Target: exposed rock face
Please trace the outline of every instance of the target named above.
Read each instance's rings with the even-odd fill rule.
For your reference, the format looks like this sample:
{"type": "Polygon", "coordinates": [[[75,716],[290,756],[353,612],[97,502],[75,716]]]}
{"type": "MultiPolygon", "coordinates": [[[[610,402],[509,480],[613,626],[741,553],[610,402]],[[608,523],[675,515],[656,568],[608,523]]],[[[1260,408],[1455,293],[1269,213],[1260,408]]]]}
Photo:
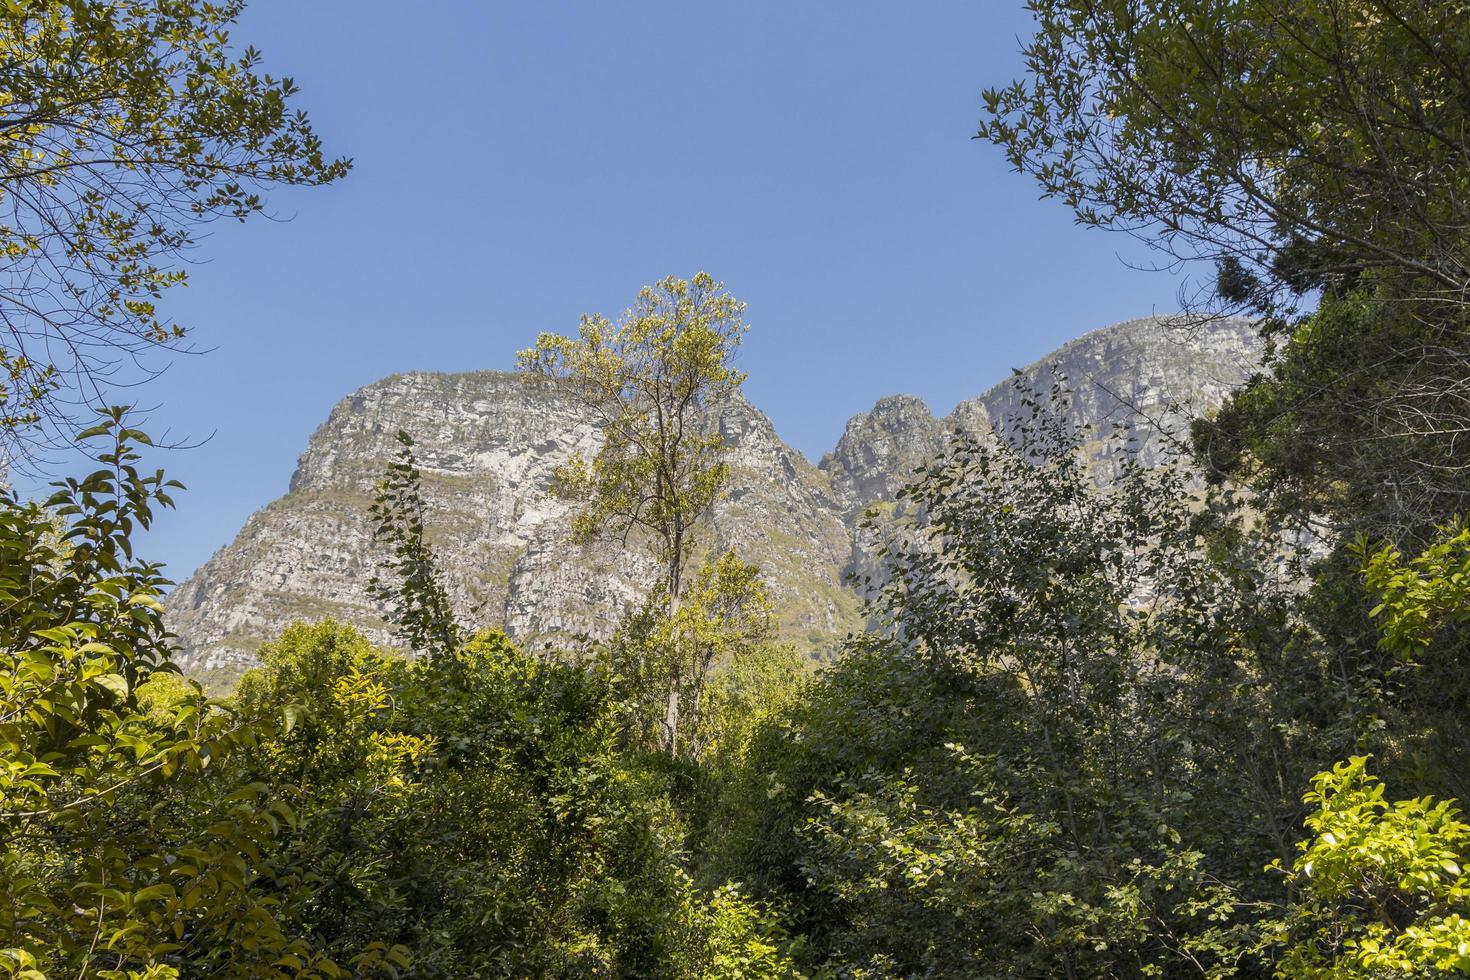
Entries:
{"type": "MultiPolygon", "coordinates": [[[[567,539],[573,508],[549,494],[553,470],[577,452],[594,453],[601,437],[575,405],[547,387],[525,384],[514,373],[400,374],[369,385],[340,402],[311,438],[286,495],[252,516],[236,538],[174,591],[168,602],[169,623],[180,636],[182,665],[198,673],[231,675],[253,663],[255,651],[292,619],[331,616],[359,625],[378,641],[390,642],[382,612],[365,593],[378,559],[367,515],[374,484],[395,452],[399,428],[413,434],[430,511],[430,532],[458,611],[468,622],[501,627],[529,643],[579,633],[603,636],[639,595],[654,571],[643,550],[610,540],[581,546],[567,539]]],[[[764,568],[787,636],[807,649],[819,648],[858,623],[858,601],[845,576],[871,568],[874,541],[859,525],[865,509],[891,501],[913,470],[935,454],[954,431],[978,437],[1005,426],[1021,407],[1014,386],[1002,383],[938,420],[913,396],[889,397],[850,421],[838,445],[817,468],[779,439],[768,419],[740,397],[714,409],[708,422],[725,436],[733,481],[712,515],[711,544],[732,548],[764,568]]],[[[1060,372],[1070,382],[1070,419],[1099,431],[1119,424],[1135,441],[1126,451],[1100,437],[1091,445],[1103,477],[1130,451],[1152,464],[1167,450],[1169,439],[1159,429],[1181,429],[1188,414],[1212,409],[1257,363],[1260,345],[1248,321],[1224,320],[1187,328],[1148,318],[1092,332],[1021,373],[1044,391],[1060,372]]]]}
{"type": "Polygon", "coordinates": [[[892,499],[914,469],[923,464],[943,445],[941,426],[921,399],[910,395],[898,395],[880,399],[871,410],[851,418],[835,450],[818,464],[829,474],[834,495],[847,514],[854,514],[875,501],[892,499]]]}
{"type": "Polygon", "coordinates": [[[1260,364],[1261,342],[1252,321],[1236,318],[1201,321],[1154,317],[1128,321],[1088,333],[972,399],[960,403],[948,416],[935,420],[920,400],[907,395],[881,399],[870,412],[852,418],[837,446],[820,464],[848,515],[891,499],[916,467],[932,457],[955,433],[975,439],[1009,429],[1014,419],[1027,415],[1022,403],[1025,386],[1044,396],[1064,379],[1069,422],[1090,428],[1086,441],[1100,479],[1112,477],[1126,456],[1135,456],[1146,465],[1154,465],[1186,440],[1188,419],[1212,410],[1260,364]]]}

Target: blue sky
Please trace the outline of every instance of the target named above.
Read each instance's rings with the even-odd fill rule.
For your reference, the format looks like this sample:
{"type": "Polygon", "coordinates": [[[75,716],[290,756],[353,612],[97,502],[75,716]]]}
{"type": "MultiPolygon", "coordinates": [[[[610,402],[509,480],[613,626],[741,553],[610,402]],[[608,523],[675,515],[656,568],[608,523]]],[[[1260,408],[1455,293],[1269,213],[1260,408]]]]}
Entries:
{"type": "Polygon", "coordinates": [[[835,444],[847,419],[888,393],[916,393],[941,413],[1079,333],[1114,321],[1175,308],[1179,279],[1128,267],[1150,257],[1129,238],[1076,227],[1060,203],[1040,201],[1030,180],[1010,172],[997,148],[972,140],[984,88],[1014,78],[1029,20],[1020,2],[447,2],[255,0],[236,35],[263,50],[269,71],[291,76],[328,147],[355,159],[355,170],[340,186],[275,194],[280,221],[215,226],[196,254],[191,286],[167,301],[210,354],[180,358],[140,398],[155,406],[148,428],[210,441],[159,460],[190,487],[147,545],[180,579],[231,539],[249,514],[284,492],[298,454],[336,400],[394,371],[506,368],[540,330],[572,331],[581,311],[620,312],[644,282],[706,268],[749,304],[746,391],[788,441],[815,459],[835,444]]]}

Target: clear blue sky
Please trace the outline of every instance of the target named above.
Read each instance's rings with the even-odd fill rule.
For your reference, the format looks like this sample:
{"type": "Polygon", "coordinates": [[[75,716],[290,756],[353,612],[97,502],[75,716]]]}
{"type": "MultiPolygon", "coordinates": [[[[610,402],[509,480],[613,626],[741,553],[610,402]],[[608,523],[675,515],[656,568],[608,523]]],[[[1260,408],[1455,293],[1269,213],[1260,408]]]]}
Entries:
{"type": "Polygon", "coordinates": [[[339,186],[275,195],[281,222],[215,226],[200,250],[191,286],[167,300],[211,354],[181,358],[143,396],[158,406],[148,428],[212,440],[160,460],[190,488],[147,545],[180,580],[233,536],[250,513],[284,492],[298,453],[334,403],[356,388],[395,371],[512,368],[514,353],[542,330],[572,331],[581,311],[620,312],[643,282],[706,268],[749,304],[746,391],[788,441],[815,459],[834,445],[847,419],[889,393],[919,394],[940,414],[1068,339],[1102,324],[1175,307],[1178,279],[1127,267],[1149,257],[1126,237],[1077,228],[1060,203],[1040,201],[1031,181],[1010,172],[997,148],[972,140],[984,88],[1015,76],[1029,20],[1020,2],[967,2],[426,2],[255,0],[237,35],[263,50],[269,71],[291,76],[328,147],[355,158],[355,171],[339,186]]]}

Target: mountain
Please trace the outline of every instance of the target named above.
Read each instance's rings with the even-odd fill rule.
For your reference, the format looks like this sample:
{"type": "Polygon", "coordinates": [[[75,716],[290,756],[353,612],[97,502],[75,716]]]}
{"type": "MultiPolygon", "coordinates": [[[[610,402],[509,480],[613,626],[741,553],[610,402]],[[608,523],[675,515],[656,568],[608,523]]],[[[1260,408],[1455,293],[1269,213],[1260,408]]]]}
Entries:
{"type": "MultiPolygon", "coordinates": [[[[600,435],[576,405],[549,388],[525,384],[516,374],[488,371],[456,374],[407,373],[376,381],[343,399],[309,440],[286,494],[249,518],[241,532],[168,597],[168,622],[179,635],[181,666],[207,679],[228,680],[253,663],[255,651],[293,619],[332,617],[357,624],[378,642],[392,642],[382,613],[365,592],[378,558],[368,517],[374,484],[395,452],[398,429],[414,436],[429,510],[429,540],[438,553],[455,606],[467,622],[499,627],[532,646],[577,634],[604,635],[652,578],[652,562],[638,551],[611,541],[575,545],[568,539],[573,508],[550,494],[552,471],[576,452],[594,453],[600,435]]],[[[846,577],[872,569],[874,542],[859,524],[866,509],[890,501],[914,468],[933,456],[955,432],[979,438],[1004,429],[1020,408],[1017,386],[1004,381],[938,419],[918,397],[890,396],[850,421],[836,447],[816,466],[781,440],[768,418],[739,396],[711,410],[705,422],[723,435],[733,469],[729,489],[712,514],[710,541],[760,565],[770,585],[785,637],[817,654],[859,621],[859,602],[846,577]]],[[[1156,463],[1191,414],[1213,409],[1259,360],[1260,343],[1250,321],[1223,318],[1195,324],[1151,317],[1093,331],[1018,373],[1042,392],[1066,377],[1070,420],[1101,432],[1118,426],[1131,438],[1125,447],[1100,437],[1089,443],[1101,479],[1129,452],[1156,463]]]]}

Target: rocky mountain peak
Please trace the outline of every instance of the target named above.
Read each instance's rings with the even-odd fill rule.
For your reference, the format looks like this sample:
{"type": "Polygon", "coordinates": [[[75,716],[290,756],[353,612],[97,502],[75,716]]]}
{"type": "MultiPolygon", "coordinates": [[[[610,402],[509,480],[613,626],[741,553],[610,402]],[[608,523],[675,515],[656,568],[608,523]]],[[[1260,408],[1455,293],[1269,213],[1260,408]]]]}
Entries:
{"type": "MultiPolygon", "coordinates": [[[[605,635],[654,575],[645,550],[613,540],[577,545],[568,538],[573,508],[550,493],[553,470],[575,453],[594,454],[602,437],[580,408],[552,387],[526,383],[515,373],[483,371],[456,374],[404,373],[369,384],[341,400],[308,441],[286,494],[252,516],[235,538],[170,595],[168,620],[180,637],[182,665],[200,674],[229,678],[253,662],[256,650],[292,619],[330,616],[359,625],[377,642],[392,642],[383,617],[364,589],[379,559],[367,515],[375,484],[396,452],[398,429],[414,436],[429,513],[429,530],[458,612],[467,623],[498,626],[530,645],[580,634],[605,635]]],[[[787,639],[813,651],[859,623],[859,600],[847,577],[873,570],[875,539],[860,526],[864,510],[893,498],[915,469],[934,456],[953,433],[984,437],[1021,409],[1017,387],[1002,382],[938,420],[920,398],[889,396],[849,421],[836,447],[816,466],[781,440],[770,420],[740,395],[708,408],[706,423],[724,436],[732,472],[728,491],[715,507],[704,537],[711,551],[734,547],[766,574],[787,639]]],[[[1043,390],[1067,378],[1069,419],[1099,431],[1121,425],[1133,438],[1125,446],[1100,438],[1091,446],[1105,472],[1121,454],[1138,454],[1151,463],[1168,451],[1170,428],[1180,428],[1190,413],[1211,409],[1250,372],[1259,356],[1259,339],[1247,320],[1217,320],[1181,328],[1177,321],[1150,317],[1089,333],[1021,372],[1024,382],[1043,390]]]]}
{"type": "Polygon", "coordinates": [[[896,395],[880,399],[871,409],[850,419],[835,449],[824,457],[818,466],[829,475],[834,495],[847,514],[855,514],[875,502],[891,499],[907,480],[912,472],[936,451],[941,443],[941,426],[922,399],[911,395],[896,395]]]}

